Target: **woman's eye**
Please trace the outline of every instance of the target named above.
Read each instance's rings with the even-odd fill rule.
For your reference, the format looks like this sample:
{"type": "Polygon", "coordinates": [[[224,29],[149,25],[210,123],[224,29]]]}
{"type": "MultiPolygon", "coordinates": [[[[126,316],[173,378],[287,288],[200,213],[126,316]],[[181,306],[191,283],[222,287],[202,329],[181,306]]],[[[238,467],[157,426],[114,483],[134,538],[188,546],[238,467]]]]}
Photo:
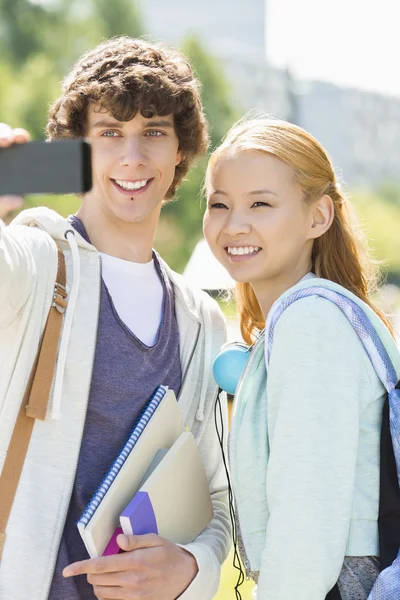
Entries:
{"type": "Polygon", "coordinates": [[[215,208],[219,209],[223,208],[227,209],[227,206],[225,204],[221,203],[211,203],[210,205],[209,203],[209,208],[215,208]]]}
{"type": "Polygon", "coordinates": [[[253,203],[252,207],[268,206],[270,207],[271,205],[266,202],[258,201],[254,203],[253,203]]]}

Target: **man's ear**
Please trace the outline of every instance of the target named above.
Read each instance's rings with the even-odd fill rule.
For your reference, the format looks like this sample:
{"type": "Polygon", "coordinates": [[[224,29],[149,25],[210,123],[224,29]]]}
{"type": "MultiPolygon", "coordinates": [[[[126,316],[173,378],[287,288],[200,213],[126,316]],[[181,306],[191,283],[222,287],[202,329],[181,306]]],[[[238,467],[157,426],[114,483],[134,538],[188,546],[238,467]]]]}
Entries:
{"type": "Polygon", "coordinates": [[[178,150],[176,159],[175,166],[176,166],[181,163],[181,162],[184,158],[184,155],[182,150],[178,150]]]}
{"type": "Polygon", "coordinates": [[[312,219],[309,234],[309,239],[316,239],[325,233],[330,227],[334,218],[334,207],[332,198],[328,195],[323,195],[314,205],[311,213],[312,219]]]}

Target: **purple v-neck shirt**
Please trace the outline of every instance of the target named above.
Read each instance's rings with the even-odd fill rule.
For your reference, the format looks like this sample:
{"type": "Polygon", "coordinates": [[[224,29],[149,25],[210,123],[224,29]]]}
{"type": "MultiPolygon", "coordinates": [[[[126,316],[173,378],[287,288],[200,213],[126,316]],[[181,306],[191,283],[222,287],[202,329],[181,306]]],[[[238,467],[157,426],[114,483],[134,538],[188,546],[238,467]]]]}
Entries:
{"type": "MultiPolygon", "coordinates": [[[[118,316],[105,283],[101,281],[101,298],[97,338],[87,413],[75,481],[50,592],[48,600],[96,600],[92,586],[86,581],[86,576],[64,579],[61,572],[67,564],[89,558],[77,529],[76,523],[88,502],[121,449],[149,397],[159,384],[167,385],[178,395],[181,384],[181,369],[179,353],[179,335],[175,312],[173,287],[156,253],[152,253],[163,288],[163,312],[155,346],[148,347],[136,337],[118,316]]],[[[89,242],[84,225],[75,215],[69,218],[73,227],[89,242]]]]}

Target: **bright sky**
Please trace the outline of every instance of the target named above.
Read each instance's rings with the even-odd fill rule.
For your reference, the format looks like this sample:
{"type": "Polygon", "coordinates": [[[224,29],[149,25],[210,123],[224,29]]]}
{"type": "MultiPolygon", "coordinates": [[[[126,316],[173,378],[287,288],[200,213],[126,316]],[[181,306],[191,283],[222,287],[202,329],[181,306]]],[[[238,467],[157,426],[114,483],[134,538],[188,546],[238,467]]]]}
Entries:
{"type": "Polygon", "coordinates": [[[267,10],[267,51],[270,61],[279,66],[290,66],[298,77],[307,79],[318,78],[353,87],[359,87],[400,96],[400,0],[266,0],[267,10]]]}

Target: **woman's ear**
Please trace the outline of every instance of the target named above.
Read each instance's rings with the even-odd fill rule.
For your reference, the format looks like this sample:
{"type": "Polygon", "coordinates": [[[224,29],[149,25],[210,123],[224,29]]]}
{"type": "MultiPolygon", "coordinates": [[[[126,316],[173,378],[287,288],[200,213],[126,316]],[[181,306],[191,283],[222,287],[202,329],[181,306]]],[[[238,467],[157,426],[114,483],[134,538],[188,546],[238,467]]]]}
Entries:
{"type": "Polygon", "coordinates": [[[312,210],[312,221],[309,233],[309,239],[315,239],[321,236],[328,230],[332,223],[334,218],[334,207],[332,198],[328,195],[324,195],[316,202],[312,210]]]}

